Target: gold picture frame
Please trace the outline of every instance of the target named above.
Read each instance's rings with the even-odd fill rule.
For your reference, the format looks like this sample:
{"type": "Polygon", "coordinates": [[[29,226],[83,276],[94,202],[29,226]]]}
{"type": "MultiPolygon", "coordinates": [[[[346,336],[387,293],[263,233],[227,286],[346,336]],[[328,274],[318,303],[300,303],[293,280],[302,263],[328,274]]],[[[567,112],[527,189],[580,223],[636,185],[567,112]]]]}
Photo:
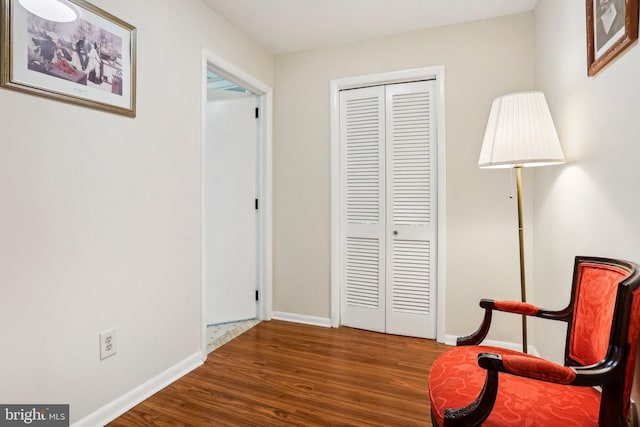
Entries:
{"type": "Polygon", "coordinates": [[[586,0],[588,76],[594,76],[633,43],[638,37],[638,0],[586,0]]]}
{"type": "Polygon", "coordinates": [[[26,10],[18,0],[0,0],[2,29],[0,36],[0,86],[65,102],[86,106],[132,117],[136,116],[136,28],[103,10],[83,0],[61,0],[76,12],[77,18],[71,22],[60,22],[50,21],[26,10]]]}

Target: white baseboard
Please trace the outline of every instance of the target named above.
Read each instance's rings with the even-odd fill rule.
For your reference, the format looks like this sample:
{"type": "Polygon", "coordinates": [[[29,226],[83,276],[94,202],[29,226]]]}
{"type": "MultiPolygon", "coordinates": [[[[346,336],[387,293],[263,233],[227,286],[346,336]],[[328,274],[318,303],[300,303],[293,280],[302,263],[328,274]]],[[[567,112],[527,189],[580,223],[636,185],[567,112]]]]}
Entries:
{"type": "Polygon", "coordinates": [[[329,318],[325,318],[298,314],[282,312],[274,311],[272,315],[272,319],[317,326],[327,327],[331,328],[331,321],[329,318]]]}
{"type": "Polygon", "coordinates": [[[80,420],[72,424],[72,427],[87,427],[104,426],[154,394],[161,390],[175,381],[203,364],[203,359],[202,352],[197,352],[137,387],[80,420]]]}
{"type": "MultiPolygon", "coordinates": [[[[509,350],[522,351],[522,344],[520,343],[507,342],[494,340],[484,340],[480,345],[486,346],[490,346],[509,349],[509,350]]],[[[458,336],[446,335],[445,344],[448,345],[455,346],[458,336]]],[[[528,354],[539,357],[540,355],[536,348],[530,345],[528,347],[528,354]]]]}

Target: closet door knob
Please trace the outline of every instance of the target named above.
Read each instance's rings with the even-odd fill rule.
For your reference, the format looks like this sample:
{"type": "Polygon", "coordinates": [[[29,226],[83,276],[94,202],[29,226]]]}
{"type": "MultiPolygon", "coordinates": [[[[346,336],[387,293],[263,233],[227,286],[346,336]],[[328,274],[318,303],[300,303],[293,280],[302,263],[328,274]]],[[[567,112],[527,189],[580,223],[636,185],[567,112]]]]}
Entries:
{"type": "Polygon", "coordinates": [[[394,230],[393,233],[394,235],[398,235],[398,231],[396,230],[394,230]]]}

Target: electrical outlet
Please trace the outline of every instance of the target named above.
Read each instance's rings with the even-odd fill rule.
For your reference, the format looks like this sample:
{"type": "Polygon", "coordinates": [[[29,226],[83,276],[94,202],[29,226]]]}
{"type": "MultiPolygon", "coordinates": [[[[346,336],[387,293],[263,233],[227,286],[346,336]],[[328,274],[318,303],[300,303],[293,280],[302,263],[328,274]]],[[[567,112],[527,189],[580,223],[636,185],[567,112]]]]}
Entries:
{"type": "Polygon", "coordinates": [[[116,354],[116,332],[115,328],[113,328],[108,330],[104,331],[99,334],[100,342],[100,360],[103,360],[116,354]]]}

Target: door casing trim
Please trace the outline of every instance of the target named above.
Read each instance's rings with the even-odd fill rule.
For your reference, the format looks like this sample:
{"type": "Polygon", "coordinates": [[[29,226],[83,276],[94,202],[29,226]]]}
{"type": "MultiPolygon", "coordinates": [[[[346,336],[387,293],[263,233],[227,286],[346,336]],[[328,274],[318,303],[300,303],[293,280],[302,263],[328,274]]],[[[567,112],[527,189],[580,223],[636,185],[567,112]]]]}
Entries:
{"type": "Polygon", "coordinates": [[[205,173],[206,163],[204,157],[206,118],[207,88],[207,71],[211,70],[241,86],[255,94],[259,100],[260,116],[258,135],[257,196],[259,200],[258,220],[257,257],[257,285],[260,297],[258,303],[257,315],[259,320],[270,320],[272,316],[272,203],[272,152],[273,92],[271,87],[242,69],[229,62],[222,57],[208,50],[203,48],[202,52],[201,79],[202,84],[201,107],[201,142],[200,149],[201,169],[200,173],[201,201],[200,239],[201,247],[201,323],[201,349],[203,362],[207,357],[206,292],[206,278],[205,263],[206,251],[204,230],[205,224],[204,207],[205,173]]]}

